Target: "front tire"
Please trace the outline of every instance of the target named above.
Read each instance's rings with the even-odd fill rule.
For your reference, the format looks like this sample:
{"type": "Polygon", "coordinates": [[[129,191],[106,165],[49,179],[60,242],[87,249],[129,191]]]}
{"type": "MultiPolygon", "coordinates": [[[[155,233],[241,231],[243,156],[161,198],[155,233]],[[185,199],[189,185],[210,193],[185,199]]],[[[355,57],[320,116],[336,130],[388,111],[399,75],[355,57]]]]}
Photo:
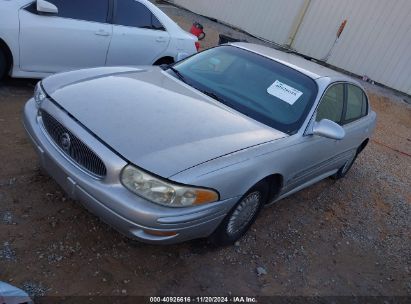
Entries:
{"type": "Polygon", "coordinates": [[[248,191],[238,202],[224,219],[220,225],[210,237],[212,243],[218,246],[223,246],[232,244],[244,235],[255,221],[259,213],[267,200],[269,191],[267,183],[263,182],[258,184],[248,191]]]}

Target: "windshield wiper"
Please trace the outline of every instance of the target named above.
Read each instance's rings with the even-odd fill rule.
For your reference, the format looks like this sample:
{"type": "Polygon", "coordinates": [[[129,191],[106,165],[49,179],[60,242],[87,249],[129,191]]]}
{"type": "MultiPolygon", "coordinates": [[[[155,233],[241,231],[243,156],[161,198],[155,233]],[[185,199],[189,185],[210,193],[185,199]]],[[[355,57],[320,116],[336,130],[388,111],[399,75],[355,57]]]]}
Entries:
{"type": "Polygon", "coordinates": [[[225,103],[225,100],[221,97],[212,92],[210,92],[206,90],[199,90],[199,91],[208,96],[222,103],[225,103]]]}
{"type": "Polygon", "coordinates": [[[184,76],[176,69],[172,66],[167,67],[174,72],[178,77],[180,80],[187,84],[187,81],[186,81],[184,76]]]}
{"type": "MultiPolygon", "coordinates": [[[[225,100],[219,96],[212,92],[210,92],[206,90],[201,90],[197,88],[195,88],[204,94],[222,103],[225,103],[225,100]]],[[[165,69],[169,69],[175,73],[181,81],[182,81],[187,84],[188,84],[184,76],[176,69],[172,66],[170,65],[166,66],[161,67],[165,69]]]]}

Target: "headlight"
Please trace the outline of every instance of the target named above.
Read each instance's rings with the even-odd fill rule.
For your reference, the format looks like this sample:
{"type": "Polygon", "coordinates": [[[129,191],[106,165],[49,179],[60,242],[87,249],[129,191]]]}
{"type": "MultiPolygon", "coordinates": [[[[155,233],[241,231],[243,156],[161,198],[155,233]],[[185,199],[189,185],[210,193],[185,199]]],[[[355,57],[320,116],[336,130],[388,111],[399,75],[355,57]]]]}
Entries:
{"type": "Polygon", "coordinates": [[[37,108],[41,108],[40,107],[42,103],[46,98],[47,96],[43,89],[42,90],[41,82],[38,82],[35,88],[34,93],[34,98],[37,108]]]}
{"type": "Polygon", "coordinates": [[[184,207],[197,205],[215,202],[219,200],[219,194],[215,191],[201,188],[177,185],[160,179],[146,173],[133,166],[129,165],[124,168],[121,174],[121,181],[125,187],[134,193],[146,199],[155,203],[171,207],[184,207]]]}

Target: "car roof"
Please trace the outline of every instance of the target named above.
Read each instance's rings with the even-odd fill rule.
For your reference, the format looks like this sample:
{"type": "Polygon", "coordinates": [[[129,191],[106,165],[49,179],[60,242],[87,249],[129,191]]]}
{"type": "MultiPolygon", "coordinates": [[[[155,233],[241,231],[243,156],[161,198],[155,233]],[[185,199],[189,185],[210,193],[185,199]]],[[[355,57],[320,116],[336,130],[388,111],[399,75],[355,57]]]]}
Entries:
{"type": "Polygon", "coordinates": [[[288,53],[265,46],[256,44],[241,42],[237,42],[233,43],[230,43],[230,45],[244,49],[269,58],[295,69],[315,80],[320,78],[327,77],[331,78],[332,81],[346,81],[355,83],[359,86],[359,83],[350,77],[326,67],[322,66],[303,57],[292,53],[288,53]]]}

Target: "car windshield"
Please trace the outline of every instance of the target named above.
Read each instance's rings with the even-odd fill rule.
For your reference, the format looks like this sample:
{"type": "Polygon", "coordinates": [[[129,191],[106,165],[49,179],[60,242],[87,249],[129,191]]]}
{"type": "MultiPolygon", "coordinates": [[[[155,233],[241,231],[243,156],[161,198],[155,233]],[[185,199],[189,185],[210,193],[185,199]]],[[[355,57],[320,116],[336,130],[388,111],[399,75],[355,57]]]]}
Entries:
{"type": "Polygon", "coordinates": [[[191,86],[218,100],[228,106],[258,121],[288,134],[294,134],[299,130],[313,103],[318,90],[315,81],[300,72],[268,58],[234,46],[220,46],[202,52],[186,59],[173,66],[174,73],[182,80],[191,86]]]}

